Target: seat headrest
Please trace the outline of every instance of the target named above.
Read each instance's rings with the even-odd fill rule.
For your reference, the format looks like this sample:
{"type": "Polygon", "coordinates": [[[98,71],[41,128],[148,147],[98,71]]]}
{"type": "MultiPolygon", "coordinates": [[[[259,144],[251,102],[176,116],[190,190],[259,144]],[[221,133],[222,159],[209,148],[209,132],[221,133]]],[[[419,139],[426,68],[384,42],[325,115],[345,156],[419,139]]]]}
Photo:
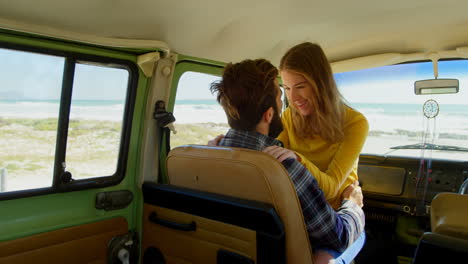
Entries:
{"type": "Polygon", "coordinates": [[[170,153],[167,159],[168,176],[170,184],[210,192],[220,192],[222,189],[222,194],[275,204],[274,198],[276,195],[271,193],[270,179],[283,180],[289,190],[293,194],[294,188],[290,182],[287,172],[281,164],[271,156],[261,152],[247,149],[222,147],[213,147],[193,145],[187,145],[173,149],[170,153]]]}

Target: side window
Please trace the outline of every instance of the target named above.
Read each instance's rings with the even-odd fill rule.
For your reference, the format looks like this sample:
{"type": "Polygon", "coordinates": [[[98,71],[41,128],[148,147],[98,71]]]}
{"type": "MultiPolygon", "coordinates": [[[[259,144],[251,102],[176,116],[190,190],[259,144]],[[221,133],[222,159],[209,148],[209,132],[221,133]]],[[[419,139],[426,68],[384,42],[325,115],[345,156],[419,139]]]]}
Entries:
{"type": "Polygon", "coordinates": [[[119,151],[125,103],[129,74],[127,70],[77,63],[75,72],[70,114],[69,129],[66,156],[66,170],[72,173],[74,179],[80,179],[92,177],[113,175],[116,171],[119,151]]]}
{"type": "Polygon", "coordinates": [[[60,99],[64,61],[63,57],[36,54],[27,52],[0,49],[0,192],[14,191],[52,186],[57,129],[59,113],[60,99]]]}
{"type": "Polygon", "coordinates": [[[362,152],[366,154],[413,157],[419,158],[424,153],[420,146],[431,144],[435,146],[432,151],[426,150],[433,158],[452,160],[468,160],[468,135],[467,131],[468,123],[468,93],[466,86],[468,79],[468,60],[449,60],[439,62],[439,78],[454,78],[459,80],[460,85],[459,92],[455,94],[416,95],[414,91],[414,84],[415,80],[434,79],[432,62],[409,63],[335,74],[339,89],[349,104],[367,117],[370,127],[369,135],[362,152]],[[429,99],[437,101],[439,108],[439,114],[434,118],[427,118],[423,112],[423,105],[429,99]]]}
{"type": "Polygon", "coordinates": [[[205,145],[208,140],[212,139],[217,135],[226,133],[228,129],[227,119],[222,108],[216,100],[215,96],[210,93],[210,86],[212,82],[220,80],[221,77],[197,72],[185,72],[179,80],[174,108],[174,115],[176,119],[175,126],[177,133],[171,135],[171,147],[174,147],[186,144],[200,144],[205,145]]]}
{"type": "Polygon", "coordinates": [[[0,194],[48,187],[47,193],[54,191],[49,187],[70,185],[66,190],[85,188],[83,184],[73,184],[85,180],[93,181],[93,186],[99,187],[101,182],[106,185],[123,177],[122,164],[127,154],[122,152],[129,140],[129,127],[124,124],[132,112],[128,98],[134,89],[131,85],[131,67],[125,62],[120,63],[110,59],[94,58],[84,60],[74,55],[48,55],[30,52],[0,48],[0,194]],[[63,177],[65,171],[71,172],[72,182],[63,177]],[[103,176],[108,179],[99,181],[103,176]]]}

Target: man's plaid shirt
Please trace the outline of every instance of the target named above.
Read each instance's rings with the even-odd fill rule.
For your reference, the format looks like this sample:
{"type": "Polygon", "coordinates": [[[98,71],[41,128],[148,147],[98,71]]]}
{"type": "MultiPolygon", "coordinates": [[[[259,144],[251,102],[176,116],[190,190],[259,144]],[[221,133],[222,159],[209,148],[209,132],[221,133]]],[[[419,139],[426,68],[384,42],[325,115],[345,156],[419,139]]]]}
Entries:
{"type": "MultiPolygon", "coordinates": [[[[301,206],[311,245],[315,248],[318,247],[326,247],[341,252],[345,250],[355,240],[364,229],[365,220],[363,211],[358,205],[351,201],[347,200],[342,202],[341,207],[335,212],[331,206],[326,202],[322,191],[319,187],[317,181],[307,169],[295,159],[287,159],[281,163],[287,170],[295,187],[301,206]]],[[[224,146],[244,148],[261,151],[268,146],[282,146],[281,142],[271,137],[255,132],[247,132],[230,129],[223,139],[219,143],[220,146],[224,146]]]]}

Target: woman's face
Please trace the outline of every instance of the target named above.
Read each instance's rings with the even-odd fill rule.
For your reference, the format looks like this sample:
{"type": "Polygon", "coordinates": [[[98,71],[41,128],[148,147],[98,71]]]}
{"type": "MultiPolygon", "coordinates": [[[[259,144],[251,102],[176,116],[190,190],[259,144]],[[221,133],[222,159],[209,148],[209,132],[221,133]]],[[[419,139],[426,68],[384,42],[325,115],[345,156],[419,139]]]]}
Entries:
{"type": "Polygon", "coordinates": [[[306,116],[312,114],[313,106],[309,98],[312,98],[313,94],[312,84],[307,81],[303,76],[297,73],[288,70],[284,70],[280,72],[283,83],[283,86],[285,90],[289,103],[293,105],[298,110],[301,115],[306,116]]]}

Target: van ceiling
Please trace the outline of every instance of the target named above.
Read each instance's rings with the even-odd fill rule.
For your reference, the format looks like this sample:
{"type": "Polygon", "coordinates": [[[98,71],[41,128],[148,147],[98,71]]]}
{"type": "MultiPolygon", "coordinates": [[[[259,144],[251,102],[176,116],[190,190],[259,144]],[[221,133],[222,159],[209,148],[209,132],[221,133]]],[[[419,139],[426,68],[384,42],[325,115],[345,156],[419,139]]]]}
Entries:
{"type": "Polygon", "coordinates": [[[165,42],[172,51],[182,54],[225,62],[238,61],[247,58],[267,58],[277,65],[282,54],[291,46],[304,41],[316,42],[322,46],[331,62],[370,55],[386,53],[428,53],[434,51],[449,50],[468,45],[468,1],[458,0],[429,0],[419,1],[397,0],[390,1],[360,0],[355,1],[343,0],[326,1],[310,0],[283,1],[277,0],[240,0],[234,1],[212,0],[131,0],[82,0],[78,1],[46,0],[37,1],[25,0],[0,0],[0,28],[11,28],[11,21],[71,32],[97,36],[128,39],[158,40],[165,42]]]}

